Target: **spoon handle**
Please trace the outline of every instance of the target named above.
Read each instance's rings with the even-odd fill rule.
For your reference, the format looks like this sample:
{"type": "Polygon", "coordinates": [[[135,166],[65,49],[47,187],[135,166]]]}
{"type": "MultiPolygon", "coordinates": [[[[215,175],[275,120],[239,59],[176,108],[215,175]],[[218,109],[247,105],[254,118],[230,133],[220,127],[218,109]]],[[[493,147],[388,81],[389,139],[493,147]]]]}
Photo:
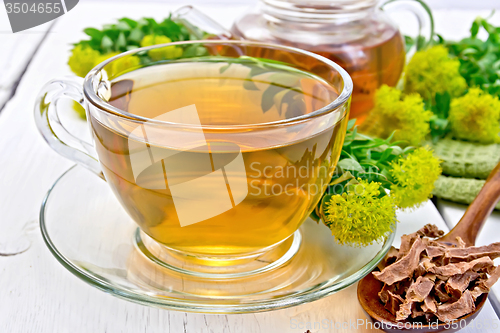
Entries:
{"type": "Polygon", "coordinates": [[[446,235],[441,238],[440,241],[455,243],[457,236],[460,236],[467,246],[474,246],[476,238],[482,227],[496,205],[500,198],[500,164],[499,162],[490,174],[482,188],[477,196],[467,209],[465,213],[457,225],[446,235]]]}

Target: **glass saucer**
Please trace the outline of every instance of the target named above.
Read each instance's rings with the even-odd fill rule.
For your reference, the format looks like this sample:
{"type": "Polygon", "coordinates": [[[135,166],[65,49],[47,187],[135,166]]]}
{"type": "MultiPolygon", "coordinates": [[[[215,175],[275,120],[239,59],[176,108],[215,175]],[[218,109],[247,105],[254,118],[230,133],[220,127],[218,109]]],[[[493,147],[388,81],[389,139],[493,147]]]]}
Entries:
{"type": "Polygon", "coordinates": [[[43,237],[50,250],[60,263],[76,276],[95,287],[118,297],[147,305],[182,311],[212,313],[241,313],[265,311],[289,307],[319,299],[341,290],[355,283],[373,270],[389,249],[395,236],[394,232],[382,243],[363,248],[355,248],[336,244],[327,227],[308,219],[291,238],[283,242],[290,250],[283,250],[278,260],[267,265],[258,265],[255,274],[225,274],[219,275],[189,274],[189,270],[177,269],[167,264],[147,246],[148,241],[120,205],[105,182],[82,167],[75,166],[63,174],[49,191],[41,207],[40,222],[43,237]]]}

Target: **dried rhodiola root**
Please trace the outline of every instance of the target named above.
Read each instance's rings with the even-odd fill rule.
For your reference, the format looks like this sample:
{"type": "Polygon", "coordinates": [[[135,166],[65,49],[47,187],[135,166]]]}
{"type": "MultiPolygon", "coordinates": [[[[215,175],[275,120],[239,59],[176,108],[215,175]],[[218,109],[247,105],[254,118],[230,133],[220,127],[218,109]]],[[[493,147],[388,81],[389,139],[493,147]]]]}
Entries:
{"type": "Polygon", "coordinates": [[[476,299],[481,295],[488,292],[493,284],[500,278],[500,266],[496,267],[492,261],[500,256],[500,242],[486,246],[476,247],[466,247],[462,239],[457,238],[457,246],[449,246],[434,240],[445,233],[433,225],[429,224],[415,233],[402,236],[400,251],[393,248],[386,257],[385,266],[380,272],[373,272],[374,277],[385,284],[378,294],[386,309],[396,316],[397,322],[410,318],[421,318],[429,322],[438,319],[443,322],[447,322],[457,319],[474,311],[476,299]]]}

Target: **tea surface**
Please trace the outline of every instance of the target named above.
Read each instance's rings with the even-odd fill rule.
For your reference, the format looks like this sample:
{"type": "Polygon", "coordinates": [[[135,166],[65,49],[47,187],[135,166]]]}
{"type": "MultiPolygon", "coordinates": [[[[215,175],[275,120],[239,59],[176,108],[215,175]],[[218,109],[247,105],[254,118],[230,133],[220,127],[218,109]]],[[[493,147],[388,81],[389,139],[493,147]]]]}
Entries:
{"type": "Polygon", "coordinates": [[[275,132],[251,128],[239,130],[237,126],[272,122],[304,115],[326,106],[337,97],[337,92],[320,78],[283,65],[266,65],[264,72],[259,64],[245,63],[231,63],[220,60],[214,61],[175,63],[143,68],[126,74],[112,82],[110,104],[139,116],[184,124],[186,128],[178,129],[175,135],[161,129],[169,126],[164,124],[126,125],[118,121],[104,124],[92,116],[91,123],[100,161],[106,179],[129,214],[147,234],[168,247],[195,254],[210,255],[238,255],[259,251],[290,236],[308,216],[319,200],[340,154],[347,118],[339,112],[331,117],[337,117],[329,128],[318,130],[305,127],[300,131],[311,131],[306,138],[299,137],[297,130],[283,131],[284,135],[276,136],[275,132]],[[203,129],[192,127],[199,121],[203,129]],[[226,129],[231,125],[236,125],[236,129],[226,129]]]}

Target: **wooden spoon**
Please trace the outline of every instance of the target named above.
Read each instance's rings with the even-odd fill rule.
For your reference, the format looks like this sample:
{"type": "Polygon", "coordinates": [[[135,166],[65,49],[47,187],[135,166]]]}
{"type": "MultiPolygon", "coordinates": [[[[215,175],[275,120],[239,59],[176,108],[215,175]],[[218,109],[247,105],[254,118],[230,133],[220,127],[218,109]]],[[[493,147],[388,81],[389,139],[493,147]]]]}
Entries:
{"type": "MultiPolygon", "coordinates": [[[[357,291],[358,295],[358,299],[363,309],[373,320],[374,327],[379,327],[387,332],[455,332],[461,329],[478,315],[487,299],[487,294],[481,295],[476,301],[476,307],[475,311],[465,316],[458,319],[458,324],[462,323],[461,327],[443,323],[430,325],[429,324],[415,325],[407,326],[404,330],[401,326],[408,322],[412,324],[413,320],[405,321],[399,323],[395,321],[395,316],[385,309],[378,295],[379,291],[382,289],[383,283],[375,279],[371,272],[359,282],[357,291]]],[[[457,225],[447,234],[438,239],[437,241],[449,244],[456,244],[456,237],[460,236],[467,246],[474,246],[476,238],[482,227],[496,205],[500,198],[500,162],[490,174],[484,185],[478,195],[470,205],[457,225]]]]}

